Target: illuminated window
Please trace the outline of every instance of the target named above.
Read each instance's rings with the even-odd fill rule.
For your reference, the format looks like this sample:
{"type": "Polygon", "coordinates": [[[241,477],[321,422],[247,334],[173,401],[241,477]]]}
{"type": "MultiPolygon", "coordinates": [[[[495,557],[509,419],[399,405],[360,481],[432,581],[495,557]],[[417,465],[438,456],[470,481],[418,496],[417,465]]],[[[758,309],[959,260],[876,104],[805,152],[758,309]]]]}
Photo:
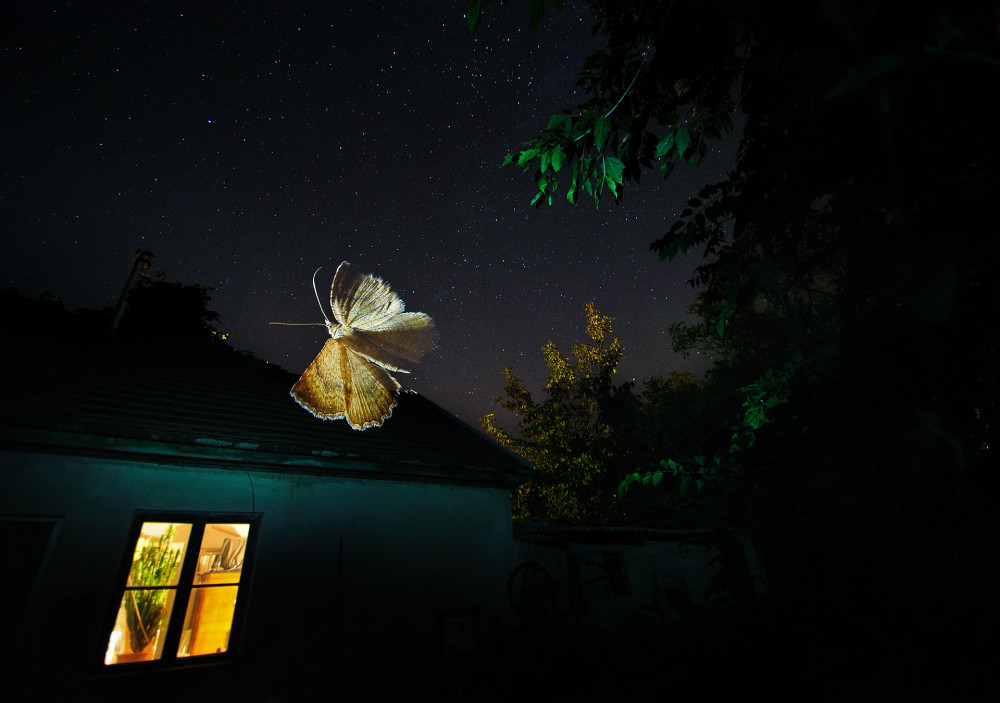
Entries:
{"type": "Polygon", "coordinates": [[[144,514],[137,516],[129,542],[130,550],[123,562],[121,596],[111,627],[103,662],[107,666],[156,662],[175,665],[205,657],[220,657],[232,652],[237,642],[248,583],[251,548],[256,536],[257,521],[255,515],[177,514],[144,514]]]}

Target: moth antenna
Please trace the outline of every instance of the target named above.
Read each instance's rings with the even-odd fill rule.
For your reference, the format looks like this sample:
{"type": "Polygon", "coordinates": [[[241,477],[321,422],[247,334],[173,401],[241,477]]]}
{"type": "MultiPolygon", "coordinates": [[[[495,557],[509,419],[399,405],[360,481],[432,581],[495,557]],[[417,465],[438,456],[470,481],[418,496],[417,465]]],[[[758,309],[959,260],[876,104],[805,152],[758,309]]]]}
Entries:
{"type": "Polygon", "coordinates": [[[325,326],[324,323],[297,323],[275,322],[269,322],[270,325],[296,326],[314,326],[316,325],[321,326],[325,326]]]}
{"type": "Polygon", "coordinates": [[[321,314],[327,326],[331,324],[325,313],[324,309],[318,295],[318,291],[316,285],[316,276],[322,267],[318,267],[314,273],[312,279],[312,285],[314,290],[314,294],[321,311],[321,314]]]}

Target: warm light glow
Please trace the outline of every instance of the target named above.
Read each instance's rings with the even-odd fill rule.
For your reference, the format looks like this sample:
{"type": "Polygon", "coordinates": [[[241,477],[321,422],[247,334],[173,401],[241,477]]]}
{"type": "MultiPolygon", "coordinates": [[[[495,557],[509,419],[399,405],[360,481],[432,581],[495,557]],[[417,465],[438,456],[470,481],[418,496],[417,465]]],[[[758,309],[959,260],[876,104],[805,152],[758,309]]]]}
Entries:
{"type": "Polygon", "coordinates": [[[104,660],[107,665],[160,659],[162,653],[162,643],[171,615],[182,563],[191,531],[191,524],[157,523],[147,522],[142,525],[133,556],[126,585],[104,660]]]}
{"type": "MultiPolygon", "coordinates": [[[[174,604],[192,528],[192,524],[148,523],[142,525],[116,620],[110,636],[104,662],[108,665],[158,660],[163,657],[163,642],[169,629],[180,624],[174,617],[174,604]]],[[[184,657],[222,653],[228,650],[249,528],[247,523],[210,523],[205,525],[194,568],[190,592],[184,608],[185,613],[176,657],[184,657]]]]}
{"type": "Polygon", "coordinates": [[[198,564],[184,622],[177,656],[182,657],[221,653],[227,651],[241,574],[246,541],[249,531],[249,524],[207,524],[199,551],[198,564]]]}

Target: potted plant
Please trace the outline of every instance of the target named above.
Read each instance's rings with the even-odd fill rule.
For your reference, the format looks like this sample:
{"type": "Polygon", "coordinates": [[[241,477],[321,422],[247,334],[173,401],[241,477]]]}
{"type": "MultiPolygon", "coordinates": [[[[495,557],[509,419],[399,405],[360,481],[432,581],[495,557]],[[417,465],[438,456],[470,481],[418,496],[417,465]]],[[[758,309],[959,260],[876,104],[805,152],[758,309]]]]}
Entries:
{"type": "Polygon", "coordinates": [[[181,549],[171,549],[176,527],[172,524],[154,541],[146,539],[138,550],[130,570],[128,584],[132,588],[126,591],[123,606],[125,610],[126,622],[129,638],[129,650],[133,653],[147,654],[146,659],[152,658],[152,651],[147,651],[156,638],[169,590],[161,587],[171,584],[178,565],[181,549]]]}

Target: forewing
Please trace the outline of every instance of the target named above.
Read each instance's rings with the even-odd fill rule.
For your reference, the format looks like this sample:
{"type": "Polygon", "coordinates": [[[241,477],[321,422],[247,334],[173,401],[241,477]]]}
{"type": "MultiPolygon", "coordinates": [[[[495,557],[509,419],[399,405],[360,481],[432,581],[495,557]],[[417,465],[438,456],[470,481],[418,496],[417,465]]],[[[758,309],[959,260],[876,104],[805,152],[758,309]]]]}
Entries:
{"type": "Polygon", "coordinates": [[[405,310],[403,303],[384,281],[374,276],[359,272],[346,261],[339,264],[331,289],[331,306],[334,317],[341,324],[351,328],[368,330],[378,328],[386,324],[394,317],[405,310]]]}
{"type": "Polygon", "coordinates": [[[343,339],[329,339],[319,354],[292,389],[291,394],[296,401],[315,416],[322,419],[334,419],[345,418],[352,427],[359,430],[380,426],[392,413],[400,387],[399,383],[384,369],[351,350],[343,339]]]}
{"type": "Polygon", "coordinates": [[[419,361],[433,346],[438,335],[431,318],[423,313],[400,313],[379,329],[371,330],[354,329],[344,340],[353,350],[372,361],[390,370],[405,371],[410,364],[419,361]]]}

